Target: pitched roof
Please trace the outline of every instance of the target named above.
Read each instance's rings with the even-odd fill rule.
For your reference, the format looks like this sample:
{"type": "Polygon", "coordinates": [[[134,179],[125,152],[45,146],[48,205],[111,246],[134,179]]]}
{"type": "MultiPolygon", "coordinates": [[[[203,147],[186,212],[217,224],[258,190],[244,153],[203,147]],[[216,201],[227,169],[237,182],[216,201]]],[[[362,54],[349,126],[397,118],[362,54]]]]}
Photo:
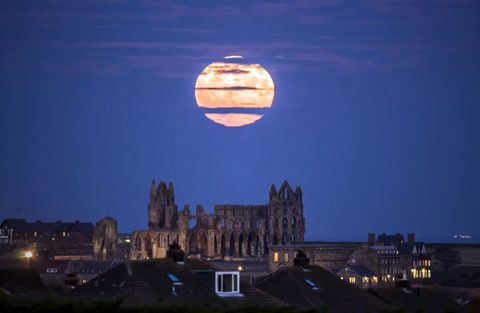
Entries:
{"type": "Polygon", "coordinates": [[[84,233],[93,233],[94,227],[93,223],[73,222],[63,222],[59,221],[55,222],[43,222],[39,221],[35,222],[27,222],[23,221],[15,224],[8,224],[15,228],[15,232],[25,232],[30,233],[37,232],[41,233],[46,232],[50,233],[57,232],[67,232],[73,229],[76,231],[84,233]]]}
{"type": "Polygon", "coordinates": [[[31,263],[31,267],[36,269],[39,274],[42,274],[47,273],[47,269],[56,269],[56,273],[64,273],[69,264],[70,260],[36,260],[31,263]]]}
{"type": "Polygon", "coordinates": [[[8,226],[12,227],[17,224],[22,223],[26,223],[26,220],[21,218],[12,218],[8,219],[4,219],[4,222],[3,220],[2,225],[5,224],[10,225],[8,226]]]}
{"type": "Polygon", "coordinates": [[[379,243],[382,243],[386,245],[399,244],[404,242],[404,238],[402,234],[397,233],[397,234],[388,235],[384,233],[380,235],[379,235],[377,239],[378,244],[379,243]]]}
{"type": "Polygon", "coordinates": [[[82,222],[76,221],[76,222],[71,224],[71,228],[73,228],[77,230],[78,232],[87,233],[93,233],[95,227],[92,223],[82,222]]]}
{"type": "Polygon", "coordinates": [[[118,260],[77,260],[71,260],[65,273],[72,274],[97,274],[105,272],[109,270],[122,263],[124,261],[118,260]]]}
{"type": "Polygon", "coordinates": [[[405,309],[405,312],[419,312],[419,311],[427,313],[450,312],[464,312],[463,308],[441,290],[435,287],[427,287],[411,290],[411,292],[405,292],[404,290],[397,288],[382,288],[378,287],[370,290],[371,293],[376,295],[396,307],[405,309]]]}
{"type": "Polygon", "coordinates": [[[357,274],[357,275],[365,277],[371,277],[375,276],[375,273],[370,270],[370,269],[363,265],[350,265],[349,268],[357,274]]]}
{"type": "Polygon", "coordinates": [[[390,307],[385,302],[355,286],[351,285],[344,281],[340,280],[337,276],[318,266],[311,266],[307,269],[296,267],[286,267],[279,270],[258,281],[256,287],[268,294],[284,301],[289,305],[301,310],[321,309],[327,307],[334,313],[354,313],[375,312],[390,307]]]}
{"type": "Polygon", "coordinates": [[[15,231],[18,232],[35,232],[35,231],[40,233],[45,232],[64,232],[68,231],[69,227],[70,227],[71,223],[67,223],[58,221],[59,222],[40,222],[26,223],[22,223],[15,225],[15,231]]]}
{"type": "Polygon", "coordinates": [[[125,304],[141,304],[158,302],[194,305],[212,305],[225,306],[250,303],[259,305],[280,304],[281,302],[241,281],[240,291],[245,297],[225,298],[218,297],[215,292],[196,271],[208,271],[215,272],[207,264],[199,261],[190,260],[182,264],[175,263],[167,258],[158,260],[138,261],[127,261],[96,277],[85,284],[78,287],[74,292],[75,296],[86,299],[115,299],[123,296],[125,304]],[[175,284],[168,278],[167,274],[173,274],[182,284],[175,284]]]}
{"type": "Polygon", "coordinates": [[[414,245],[410,243],[405,243],[401,244],[398,244],[397,247],[399,254],[405,255],[409,255],[412,254],[413,249],[414,245]]]}
{"type": "Polygon", "coordinates": [[[405,255],[409,255],[416,251],[416,253],[422,253],[422,250],[424,246],[424,243],[422,242],[417,242],[413,243],[408,243],[398,244],[397,247],[399,254],[405,255]]]}
{"type": "Polygon", "coordinates": [[[4,268],[0,268],[0,289],[4,290],[8,293],[21,298],[33,299],[37,298],[41,296],[46,296],[47,291],[39,275],[35,269],[25,268],[14,268],[8,269],[4,268]]]}

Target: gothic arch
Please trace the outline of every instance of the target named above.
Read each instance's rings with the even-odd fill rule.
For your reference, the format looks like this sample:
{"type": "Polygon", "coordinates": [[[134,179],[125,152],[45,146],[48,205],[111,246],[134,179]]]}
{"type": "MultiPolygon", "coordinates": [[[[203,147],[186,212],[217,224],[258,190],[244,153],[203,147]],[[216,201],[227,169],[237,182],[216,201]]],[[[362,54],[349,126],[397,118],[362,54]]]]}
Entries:
{"type": "Polygon", "coordinates": [[[268,254],[269,252],[269,236],[266,232],[263,239],[264,241],[264,254],[268,254]]]}
{"type": "Polygon", "coordinates": [[[189,254],[197,254],[197,237],[195,233],[192,233],[189,238],[188,243],[188,248],[189,254]]]}
{"type": "Polygon", "coordinates": [[[218,252],[218,243],[217,236],[218,235],[214,234],[214,241],[213,245],[214,249],[214,254],[215,256],[218,252]]]}
{"type": "Polygon", "coordinates": [[[205,233],[203,231],[199,236],[200,253],[200,254],[202,258],[206,258],[208,255],[208,239],[205,233]]]}
{"type": "Polygon", "coordinates": [[[244,235],[242,232],[239,237],[238,244],[238,255],[239,257],[243,257],[244,256],[243,253],[244,239],[244,235]]]}
{"type": "Polygon", "coordinates": [[[253,256],[253,244],[256,244],[252,241],[254,240],[256,235],[252,232],[251,231],[248,235],[247,246],[247,254],[251,256],[252,254],[253,256]]]}
{"type": "Polygon", "coordinates": [[[230,256],[234,256],[235,254],[235,237],[233,232],[230,236],[229,240],[230,240],[229,254],[230,256]]]}
{"type": "Polygon", "coordinates": [[[227,252],[226,245],[226,238],[225,234],[222,234],[221,237],[221,247],[220,252],[222,256],[222,258],[226,256],[227,252]]]}

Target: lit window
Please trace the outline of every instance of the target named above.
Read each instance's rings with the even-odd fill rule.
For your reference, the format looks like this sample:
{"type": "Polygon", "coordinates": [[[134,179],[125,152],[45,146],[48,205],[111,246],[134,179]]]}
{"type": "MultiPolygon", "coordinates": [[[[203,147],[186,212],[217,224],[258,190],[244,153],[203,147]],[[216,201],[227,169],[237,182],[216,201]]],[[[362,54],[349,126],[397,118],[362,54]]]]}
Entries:
{"type": "Polygon", "coordinates": [[[427,269],[423,268],[421,270],[421,278],[426,278],[427,275],[426,270],[427,269]]]}
{"type": "Polygon", "coordinates": [[[66,235],[65,231],[64,233],[63,231],[63,237],[67,236],[66,235]]]}
{"type": "Polygon", "coordinates": [[[274,252],[273,257],[273,261],[274,263],[278,263],[279,259],[279,254],[278,252],[274,252]]]}
{"type": "Polygon", "coordinates": [[[366,277],[362,277],[362,283],[368,283],[369,281],[368,277],[364,276],[366,277]]]}
{"type": "Polygon", "coordinates": [[[349,277],[349,282],[353,284],[356,282],[356,278],[354,277],[349,277]]]}
{"type": "Polygon", "coordinates": [[[215,290],[218,296],[242,296],[240,293],[240,272],[215,272],[215,290]]]}
{"type": "Polygon", "coordinates": [[[289,257],[288,252],[285,252],[284,255],[284,262],[287,263],[288,263],[289,259],[289,257]]]}
{"type": "Polygon", "coordinates": [[[374,283],[378,283],[378,277],[377,276],[373,276],[373,281],[374,283]]]}
{"type": "Polygon", "coordinates": [[[47,268],[46,271],[48,273],[57,273],[57,268],[47,268]]]}

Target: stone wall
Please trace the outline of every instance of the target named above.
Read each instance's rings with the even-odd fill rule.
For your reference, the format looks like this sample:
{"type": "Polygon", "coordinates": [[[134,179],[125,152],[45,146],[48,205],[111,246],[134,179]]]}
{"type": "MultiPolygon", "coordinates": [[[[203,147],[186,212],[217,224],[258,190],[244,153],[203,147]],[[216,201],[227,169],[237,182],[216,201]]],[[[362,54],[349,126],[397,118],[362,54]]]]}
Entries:
{"type": "Polygon", "coordinates": [[[273,184],[270,190],[268,203],[264,205],[216,205],[212,214],[206,214],[202,206],[198,204],[195,214],[191,214],[187,205],[180,213],[175,203],[173,185],[160,182],[158,188],[153,181],[150,191],[150,201],[148,205],[148,230],[133,232],[131,258],[136,259],[161,258],[165,256],[169,243],[178,243],[188,256],[201,258],[220,259],[229,258],[262,256],[269,253],[269,246],[291,244],[304,241],[305,223],[303,212],[302,188],[298,187],[294,191],[285,180],[278,192],[273,184]],[[195,227],[189,227],[191,219],[195,221],[195,227]]]}
{"type": "Polygon", "coordinates": [[[118,234],[117,227],[117,221],[110,217],[105,217],[105,218],[96,223],[95,229],[92,237],[93,243],[93,259],[106,260],[115,258],[117,249],[118,234]]]}

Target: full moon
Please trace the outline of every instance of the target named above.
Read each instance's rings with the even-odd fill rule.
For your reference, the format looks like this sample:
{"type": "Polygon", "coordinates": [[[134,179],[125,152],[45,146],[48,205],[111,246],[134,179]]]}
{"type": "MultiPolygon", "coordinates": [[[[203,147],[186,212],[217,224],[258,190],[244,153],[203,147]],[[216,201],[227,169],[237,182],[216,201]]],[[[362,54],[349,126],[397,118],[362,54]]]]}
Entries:
{"type": "Polygon", "coordinates": [[[206,111],[205,116],[216,123],[229,127],[239,127],[254,123],[262,118],[264,114],[258,114],[272,106],[274,95],[274,84],[272,79],[268,72],[259,64],[250,64],[242,62],[244,57],[238,56],[229,56],[224,58],[223,62],[214,62],[208,65],[199,75],[196,81],[195,88],[195,96],[198,107],[202,108],[206,111]]]}

